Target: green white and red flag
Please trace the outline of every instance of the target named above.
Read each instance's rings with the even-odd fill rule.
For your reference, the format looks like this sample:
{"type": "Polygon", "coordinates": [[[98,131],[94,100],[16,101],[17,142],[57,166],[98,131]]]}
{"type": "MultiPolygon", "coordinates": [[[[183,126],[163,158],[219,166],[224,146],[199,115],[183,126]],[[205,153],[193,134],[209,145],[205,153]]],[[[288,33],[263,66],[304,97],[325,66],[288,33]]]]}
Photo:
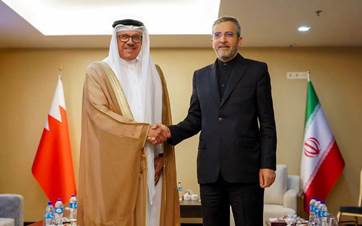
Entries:
{"type": "Polygon", "coordinates": [[[307,88],[307,95],[305,121],[304,141],[303,146],[301,162],[301,176],[305,199],[305,210],[309,212],[308,207],[310,199],[314,198],[319,199],[324,201],[342,174],[345,164],[333,134],[328,124],[326,117],[311,81],[308,79],[307,88]]]}

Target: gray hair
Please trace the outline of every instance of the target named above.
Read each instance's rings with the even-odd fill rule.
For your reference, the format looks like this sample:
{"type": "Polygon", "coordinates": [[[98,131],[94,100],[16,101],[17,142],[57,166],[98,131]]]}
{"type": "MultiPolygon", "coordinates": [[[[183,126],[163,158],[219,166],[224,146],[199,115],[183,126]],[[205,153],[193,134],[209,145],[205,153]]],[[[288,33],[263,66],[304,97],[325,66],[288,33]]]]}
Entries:
{"type": "Polygon", "coordinates": [[[230,22],[234,23],[235,27],[236,25],[237,36],[240,37],[241,33],[241,29],[239,21],[234,17],[229,16],[225,16],[218,18],[213,24],[212,29],[215,25],[225,22],[230,22]]]}

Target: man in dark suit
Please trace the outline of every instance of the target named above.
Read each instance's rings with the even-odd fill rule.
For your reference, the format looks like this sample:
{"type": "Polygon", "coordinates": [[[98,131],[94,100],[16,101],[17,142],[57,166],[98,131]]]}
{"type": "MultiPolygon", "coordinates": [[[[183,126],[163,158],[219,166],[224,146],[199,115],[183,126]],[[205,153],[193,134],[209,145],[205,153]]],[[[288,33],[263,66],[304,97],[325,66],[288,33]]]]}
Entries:
{"type": "Polygon", "coordinates": [[[197,163],[197,172],[202,204],[203,226],[224,226],[229,225],[229,210],[231,204],[236,226],[263,226],[263,200],[264,188],[269,186],[274,182],[276,162],[276,133],[269,73],[265,63],[243,58],[238,52],[242,40],[239,23],[234,17],[222,17],[215,21],[213,28],[212,44],[218,58],[214,63],[196,71],[193,78],[193,89],[187,117],[179,124],[170,126],[171,138],[168,139],[168,143],[175,145],[201,131],[198,150],[197,163]]]}

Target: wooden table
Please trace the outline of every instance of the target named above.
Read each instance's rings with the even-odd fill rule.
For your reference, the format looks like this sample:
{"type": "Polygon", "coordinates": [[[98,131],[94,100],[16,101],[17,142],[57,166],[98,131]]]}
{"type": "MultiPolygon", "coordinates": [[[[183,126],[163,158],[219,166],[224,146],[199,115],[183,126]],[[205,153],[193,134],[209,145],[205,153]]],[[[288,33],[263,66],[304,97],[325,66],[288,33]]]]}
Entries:
{"type": "MultiPolygon", "coordinates": [[[[191,201],[193,200],[186,201],[184,200],[180,202],[180,223],[185,224],[202,224],[201,201],[191,201]]],[[[39,221],[29,225],[27,226],[43,226],[43,221],[39,221]]]]}
{"type": "MultiPolygon", "coordinates": [[[[28,225],[29,226],[43,226],[43,221],[39,221],[28,225]]],[[[64,224],[64,226],[69,225],[71,224],[64,224]]]]}
{"type": "Polygon", "coordinates": [[[33,223],[27,226],[43,226],[43,221],[40,221],[33,223]]]}
{"type": "Polygon", "coordinates": [[[185,224],[202,224],[202,220],[201,203],[200,201],[191,201],[193,200],[187,201],[184,200],[180,202],[180,223],[185,224]]]}

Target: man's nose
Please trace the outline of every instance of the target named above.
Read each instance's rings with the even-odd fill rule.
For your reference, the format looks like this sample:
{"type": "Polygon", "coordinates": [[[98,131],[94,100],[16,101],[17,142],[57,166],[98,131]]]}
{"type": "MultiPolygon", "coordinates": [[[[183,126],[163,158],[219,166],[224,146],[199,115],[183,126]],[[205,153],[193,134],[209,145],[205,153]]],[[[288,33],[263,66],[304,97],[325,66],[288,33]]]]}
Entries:
{"type": "Polygon", "coordinates": [[[125,43],[134,45],[134,42],[132,37],[130,37],[127,41],[127,42],[125,43]]]}
{"type": "Polygon", "coordinates": [[[220,42],[223,42],[223,44],[226,40],[225,34],[224,36],[223,34],[220,38],[220,42]]]}
{"type": "Polygon", "coordinates": [[[131,42],[131,38],[125,43],[127,46],[131,46],[131,47],[135,46],[135,42],[134,44],[133,39],[131,42]]]}

